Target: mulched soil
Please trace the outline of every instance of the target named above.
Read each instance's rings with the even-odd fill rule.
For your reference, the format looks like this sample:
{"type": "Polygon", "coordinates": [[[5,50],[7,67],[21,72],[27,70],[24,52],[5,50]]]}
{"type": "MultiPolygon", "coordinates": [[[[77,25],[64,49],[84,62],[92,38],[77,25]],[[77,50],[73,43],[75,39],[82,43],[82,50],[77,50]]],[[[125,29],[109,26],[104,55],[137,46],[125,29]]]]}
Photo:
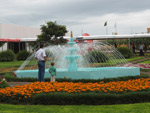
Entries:
{"type": "Polygon", "coordinates": [[[0,68],[0,72],[3,73],[11,72],[17,70],[19,68],[17,67],[11,67],[7,68],[0,68]]]}

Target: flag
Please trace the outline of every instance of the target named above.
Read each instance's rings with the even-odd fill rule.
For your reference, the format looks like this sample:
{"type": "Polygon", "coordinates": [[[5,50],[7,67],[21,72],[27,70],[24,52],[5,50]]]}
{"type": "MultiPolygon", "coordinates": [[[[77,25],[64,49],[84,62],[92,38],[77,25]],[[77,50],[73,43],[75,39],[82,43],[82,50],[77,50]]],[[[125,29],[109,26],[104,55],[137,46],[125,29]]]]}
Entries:
{"type": "Polygon", "coordinates": [[[107,26],[107,20],[104,24],[104,26],[107,26]]]}

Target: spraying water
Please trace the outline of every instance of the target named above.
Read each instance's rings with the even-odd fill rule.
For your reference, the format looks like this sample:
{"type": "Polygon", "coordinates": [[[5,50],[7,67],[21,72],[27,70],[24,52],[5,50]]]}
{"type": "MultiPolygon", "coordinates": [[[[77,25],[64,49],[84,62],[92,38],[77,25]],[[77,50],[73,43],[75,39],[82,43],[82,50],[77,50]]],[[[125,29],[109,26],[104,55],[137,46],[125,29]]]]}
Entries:
{"type": "MultiPolygon", "coordinates": [[[[71,59],[75,58],[77,60],[73,62],[76,63],[78,68],[93,67],[112,67],[120,65],[118,64],[122,64],[127,63],[127,61],[124,57],[123,55],[122,55],[112,46],[111,45],[100,42],[96,43],[94,43],[89,46],[87,43],[80,44],[72,43],[72,45],[67,45],[49,46],[45,47],[44,49],[46,52],[47,57],[46,68],[49,68],[50,64],[52,61],[55,62],[56,66],[56,68],[68,68],[69,62],[70,61],[66,59],[71,59]]],[[[34,53],[29,57],[25,60],[25,62],[17,69],[20,70],[34,70],[38,68],[37,63],[38,63],[36,59],[35,58],[35,53],[34,53]]]]}
{"type": "MultiPolygon", "coordinates": [[[[57,74],[56,78],[61,78],[82,79],[92,79],[109,78],[123,76],[133,76],[140,75],[140,69],[136,67],[137,68],[131,67],[119,67],[119,66],[124,64],[128,62],[127,61],[114,47],[107,43],[102,43],[102,42],[87,44],[89,43],[82,43],[78,44],[71,38],[67,45],[48,46],[43,49],[47,52],[46,53],[47,57],[45,78],[49,77],[48,69],[50,66],[50,62],[55,62],[55,66],[57,69],[57,74]]],[[[29,57],[28,57],[26,61],[20,66],[18,70],[14,72],[17,76],[18,77],[33,77],[37,78],[38,68],[37,64],[37,60],[35,58],[35,53],[34,53],[29,57]]]]}

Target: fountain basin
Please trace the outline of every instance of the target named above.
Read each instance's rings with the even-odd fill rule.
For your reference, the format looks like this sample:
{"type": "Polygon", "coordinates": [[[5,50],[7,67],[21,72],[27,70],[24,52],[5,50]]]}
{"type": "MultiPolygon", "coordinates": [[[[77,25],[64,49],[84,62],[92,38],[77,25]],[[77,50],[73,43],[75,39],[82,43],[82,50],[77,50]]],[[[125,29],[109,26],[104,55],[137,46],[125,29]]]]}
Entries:
{"type": "Polygon", "coordinates": [[[68,56],[65,56],[65,58],[71,60],[75,60],[79,58],[81,56],[77,55],[72,55],[68,56]]]}
{"type": "MultiPolygon", "coordinates": [[[[67,69],[65,68],[58,68],[57,70],[57,74],[56,78],[66,78],[70,79],[68,78],[75,79],[95,79],[112,78],[126,76],[135,76],[140,75],[140,68],[136,67],[102,67],[100,68],[78,68],[78,71],[67,71],[67,69]]],[[[33,78],[37,78],[38,76],[38,70],[17,70],[19,71],[14,71],[15,75],[19,78],[26,78],[28,77],[33,78]]],[[[47,68],[45,71],[45,78],[50,78],[50,75],[47,68]]]]}

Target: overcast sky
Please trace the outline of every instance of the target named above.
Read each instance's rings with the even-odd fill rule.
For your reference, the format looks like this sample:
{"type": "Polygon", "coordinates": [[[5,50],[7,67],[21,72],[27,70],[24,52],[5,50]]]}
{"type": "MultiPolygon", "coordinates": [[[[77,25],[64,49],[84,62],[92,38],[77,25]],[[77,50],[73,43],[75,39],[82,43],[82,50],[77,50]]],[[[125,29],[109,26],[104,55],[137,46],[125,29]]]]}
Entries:
{"type": "Polygon", "coordinates": [[[126,34],[146,32],[147,31],[147,27],[150,27],[150,0],[0,0],[0,23],[10,24],[14,24],[33,27],[40,28],[40,24],[41,25],[45,24],[45,22],[50,21],[57,21],[57,23],[62,25],[66,25],[68,31],[72,30],[74,35],[77,36],[82,34],[83,33],[88,33],[91,35],[105,35],[106,33],[106,27],[104,27],[104,24],[107,20],[107,24],[108,34],[111,34],[117,30],[118,34],[126,34]],[[116,22],[117,29],[114,28],[116,22]]]}

